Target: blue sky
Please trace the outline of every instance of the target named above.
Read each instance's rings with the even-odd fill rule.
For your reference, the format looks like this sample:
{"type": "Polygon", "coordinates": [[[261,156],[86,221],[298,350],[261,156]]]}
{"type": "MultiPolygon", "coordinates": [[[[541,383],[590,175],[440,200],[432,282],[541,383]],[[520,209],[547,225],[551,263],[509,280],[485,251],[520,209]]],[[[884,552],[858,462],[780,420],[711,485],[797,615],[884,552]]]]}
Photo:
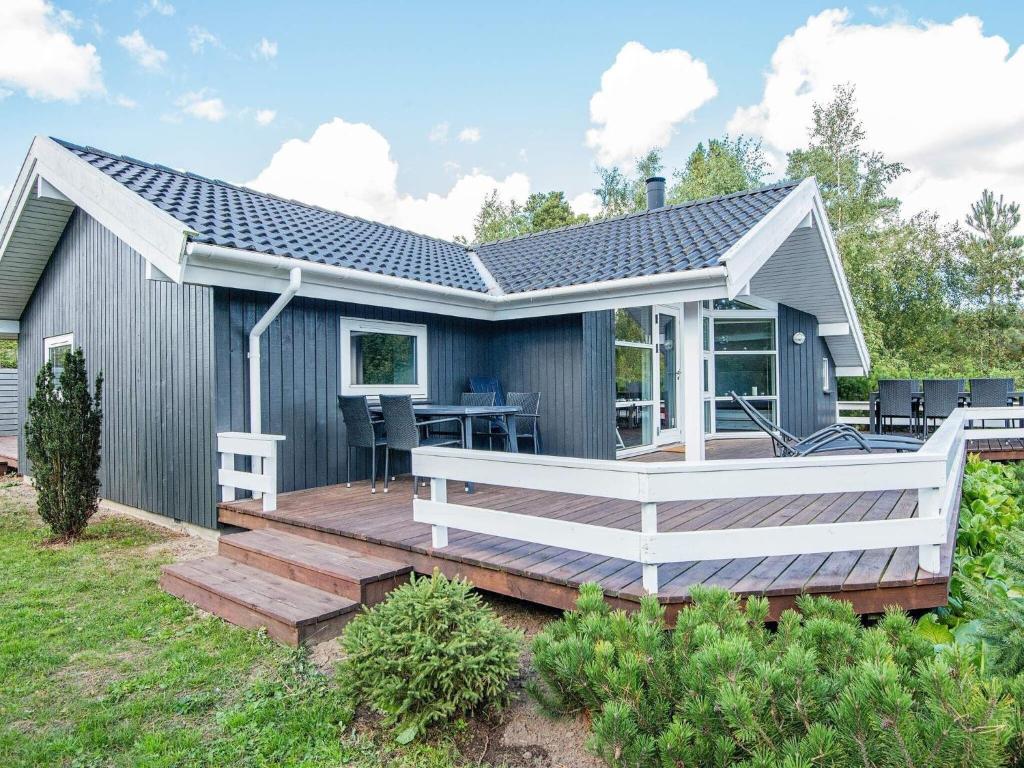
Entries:
{"type": "MultiPolygon", "coordinates": [[[[916,82],[888,84],[865,60],[879,59],[895,73],[902,69],[900,40],[929,37],[922,50],[955,59],[962,54],[966,73],[1023,86],[1024,59],[1016,54],[1024,39],[1024,8],[1015,3],[904,3],[900,5],[736,2],[556,3],[223,3],[153,0],[125,2],[6,0],[0,10],[0,160],[0,189],[10,186],[33,134],[48,134],[236,182],[254,181],[286,140],[308,140],[319,127],[339,117],[347,125],[365,123],[385,140],[395,175],[394,191],[356,187],[334,198],[329,187],[349,175],[372,175],[382,166],[333,155],[272,174],[261,186],[331,206],[356,205],[354,212],[409,223],[386,196],[420,199],[429,219],[427,195],[447,196],[458,179],[468,175],[500,182],[502,191],[563,189],[572,199],[591,188],[602,146],[586,145],[591,100],[626,43],[635,42],[652,54],[678,50],[707,70],[703,77],[683,63],[675,80],[635,75],[637,88],[649,87],[649,101],[675,102],[713,84],[714,95],[660,117],[671,130],[664,150],[670,166],[678,165],[698,140],[740,127],[766,137],[766,147],[780,157],[795,141],[796,124],[805,125],[809,100],[770,99],[765,78],[782,39],[803,28],[807,39],[789,58],[857,84],[869,131],[908,155],[924,174],[907,186],[907,196],[952,218],[964,201],[950,198],[953,176],[970,173],[971,185],[1011,184],[1014,174],[985,171],[1016,148],[980,125],[957,127],[955,143],[981,143],[984,157],[949,158],[950,135],[934,135],[928,154],[909,138],[914,125],[888,125],[886,116],[916,82]],[[97,68],[72,95],[44,79],[69,77],[59,69],[66,51],[97,68]],[[53,72],[29,72],[12,60],[21,44],[46,56],[55,44],[53,72]],[[837,63],[816,65],[815,36],[842,35],[848,44],[837,63]],[[968,12],[980,20],[981,29],[954,36],[964,47],[953,48],[937,33],[968,12]],[[807,29],[808,19],[841,6],[850,11],[824,33],[807,29]],[[770,115],[737,120],[737,109],[761,104],[770,115]],[[973,69],[1000,37],[1008,47],[1005,56],[994,53],[973,69]],[[3,36],[20,24],[24,36],[12,45],[3,36]],[[458,134],[476,128],[478,141],[459,141],[458,134]],[[18,25],[2,16],[22,12],[18,25]],[[875,38],[870,28],[886,31],[888,38],[875,38]],[[309,179],[319,166],[325,178],[309,179]]],[[[1012,129],[1018,116],[982,93],[979,97],[1012,129]]],[[[639,108],[611,95],[609,109],[639,108]]],[[[956,115],[958,95],[951,91],[946,109],[956,115]]],[[[814,94],[826,94],[831,82],[814,82],[814,94]]],[[[356,140],[338,131],[335,141],[356,140]]]]}

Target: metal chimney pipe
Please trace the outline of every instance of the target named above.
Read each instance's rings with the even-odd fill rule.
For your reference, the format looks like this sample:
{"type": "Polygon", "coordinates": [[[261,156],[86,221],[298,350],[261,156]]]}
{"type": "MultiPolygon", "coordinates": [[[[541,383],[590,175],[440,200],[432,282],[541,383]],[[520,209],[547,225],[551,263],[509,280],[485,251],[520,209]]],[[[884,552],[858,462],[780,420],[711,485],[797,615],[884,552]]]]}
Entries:
{"type": "Polygon", "coordinates": [[[664,177],[649,177],[646,181],[647,209],[651,210],[663,207],[665,206],[665,185],[666,181],[664,177]]]}

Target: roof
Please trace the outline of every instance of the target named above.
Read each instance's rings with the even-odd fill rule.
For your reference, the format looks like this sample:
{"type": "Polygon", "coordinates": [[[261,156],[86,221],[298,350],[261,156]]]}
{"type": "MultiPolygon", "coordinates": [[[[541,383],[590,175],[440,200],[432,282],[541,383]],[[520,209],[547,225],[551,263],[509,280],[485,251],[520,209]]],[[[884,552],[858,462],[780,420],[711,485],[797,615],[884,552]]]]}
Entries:
{"type": "Polygon", "coordinates": [[[194,241],[416,280],[444,286],[487,292],[484,282],[464,246],[370,221],[215,180],[54,138],[59,144],[195,231],[194,241]]]}
{"type": "Polygon", "coordinates": [[[616,279],[686,271],[716,265],[729,248],[761,220],[799,184],[793,181],[768,187],[469,247],[212,179],[57,139],[58,144],[193,230],[193,241],[240,249],[484,293],[488,290],[487,281],[470,257],[473,250],[505,294],[616,279]]]}
{"type": "Polygon", "coordinates": [[[761,189],[684,203],[601,221],[577,225],[480,245],[475,248],[480,258],[504,290],[508,293],[691,270],[716,265],[729,248],[761,220],[800,183],[787,182],[761,189]]]}

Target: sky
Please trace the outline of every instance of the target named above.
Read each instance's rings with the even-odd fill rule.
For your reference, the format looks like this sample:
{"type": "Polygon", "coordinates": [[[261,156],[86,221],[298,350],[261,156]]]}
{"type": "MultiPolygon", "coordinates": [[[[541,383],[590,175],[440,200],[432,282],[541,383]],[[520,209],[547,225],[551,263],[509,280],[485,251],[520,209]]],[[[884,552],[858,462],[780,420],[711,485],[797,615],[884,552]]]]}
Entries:
{"type": "Polygon", "coordinates": [[[629,167],[637,155],[661,147],[669,170],[680,166],[698,141],[727,134],[760,138],[776,176],[784,172],[786,152],[806,144],[812,105],[828,99],[835,84],[854,83],[869,146],[910,169],[892,190],[903,199],[906,214],[932,209],[947,222],[961,220],[984,187],[1024,202],[1024,4],[921,2],[834,5],[808,2],[536,2],[500,3],[190,2],[184,0],[0,0],[0,200],[5,200],[34,135],[50,135],[443,237],[472,234],[472,218],[490,190],[520,202],[530,193],[562,189],[578,211],[593,212],[597,165],[629,167]]]}

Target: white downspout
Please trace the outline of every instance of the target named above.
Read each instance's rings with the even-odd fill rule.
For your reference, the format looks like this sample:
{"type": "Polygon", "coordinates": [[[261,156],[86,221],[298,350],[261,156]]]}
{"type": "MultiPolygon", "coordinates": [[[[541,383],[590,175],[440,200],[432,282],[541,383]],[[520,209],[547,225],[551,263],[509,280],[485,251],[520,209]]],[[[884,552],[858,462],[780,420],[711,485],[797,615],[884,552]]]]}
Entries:
{"type": "Polygon", "coordinates": [[[250,406],[250,433],[262,434],[261,385],[261,369],[260,338],[272,322],[296,294],[301,286],[302,278],[302,269],[294,266],[289,273],[289,285],[253,327],[249,334],[249,384],[250,406]]]}

